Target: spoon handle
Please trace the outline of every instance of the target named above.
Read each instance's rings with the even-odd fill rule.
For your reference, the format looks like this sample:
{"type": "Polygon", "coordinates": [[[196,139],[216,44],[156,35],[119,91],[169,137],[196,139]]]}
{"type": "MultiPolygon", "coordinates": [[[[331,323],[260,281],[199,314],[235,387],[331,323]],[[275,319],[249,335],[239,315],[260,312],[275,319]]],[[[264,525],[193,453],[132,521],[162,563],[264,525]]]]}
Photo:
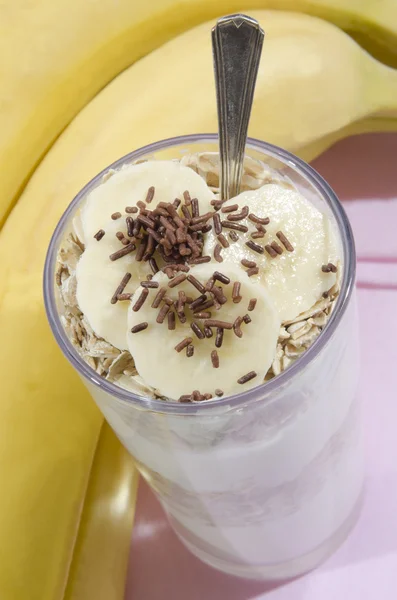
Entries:
{"type": "Polygon", "coordinates": [[[221,199],[225,200],[235,196],[239,193],[247,134],[261,52],[264,38],[264,33],[256,20],[245,15],[238,14],[226,16],[220,19],[212,30],[212,43],[216,85],[218,120],[220,155],[220,189],[221,199]]]}

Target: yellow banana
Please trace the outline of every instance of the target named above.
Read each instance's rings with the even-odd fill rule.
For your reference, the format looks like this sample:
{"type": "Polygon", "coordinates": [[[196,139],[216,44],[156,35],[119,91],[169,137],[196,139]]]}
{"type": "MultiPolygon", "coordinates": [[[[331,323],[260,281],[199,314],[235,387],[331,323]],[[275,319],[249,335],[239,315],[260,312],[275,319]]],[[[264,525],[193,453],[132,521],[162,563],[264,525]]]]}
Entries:
{"type": "Polygon", "coordinates": [[[47,324],[44,312],[41,288],[43,261],[50,234],[59,215],[58,208],[52,216],[48,214],[47,198],[39,194],[33,203],[20,201],[0,234],[2,273],[0,285],[0,309],[2,388],[0,409],[0,599],[9,600],[62,600],[66,589],[71,590],[87,589],[96,592],[82,597],[103,599],[103,591],[108,590],[107,600],[121,600],[126,558],[128,554],[128,536],[131,529],[136,481],[132,462],[113,435],[105,431],[100,435],[103,419],[81,382],[58,349],[47,324]],[[106,582],[106,575],[114,569],[111,580],[106,582]],[[115,562],[115,552],[120,554],[115,562]]]}
{"type": "Polygon", "coordinates": [[[81,521],[67,583],[64,600],[122,600],[124,594],[125,582],[131,539],[131,533],[135,508],[136,491],[138,480],[138,472],[133,468],[131,459],[119,442],[108,425],[104,422],[92,469],[81,521]]]}
{"type": "MultiPolygon", "coordinates": [[[[391,116],[397,113],[397,72],[373,59],[345,34],[325,21],[301,14],[265,11],[252,14],[267,28],[267,37],[258,78],[249,135],[280,145],[310,160],[338,138],[353,133],[380,128],[393,123],[391,116]]],[[[79,114],[62,135],[35,174],[35,187],[40,180],[41,194],[47,194],[50,211],[60,210],[89,178],[118,157],[140,146],[162,138],[186,133],[216,131],[217,124],[209,29],[213,23],[206,23],[172,40],[131,67],[112,82],[79,114]]]]}
{"type": "Polygon", "coordinates": [[[154,0],[148,2],[132,2],[128,0],[89,2],[77,0],[0,0],[0,164],[3,172],[0,181],[0,223],[3,221],[33,170],[56,137],[85,104],[116,75],[135,61],[177,34],[210,18],[235,11],[246,11],[258,8],[275,8],[283,10],[297,10],[319,16],[336,24],[358,39],[368,49],[387,63],[397,66],[397,3],[393,0],[275,0],[154,0]]]}

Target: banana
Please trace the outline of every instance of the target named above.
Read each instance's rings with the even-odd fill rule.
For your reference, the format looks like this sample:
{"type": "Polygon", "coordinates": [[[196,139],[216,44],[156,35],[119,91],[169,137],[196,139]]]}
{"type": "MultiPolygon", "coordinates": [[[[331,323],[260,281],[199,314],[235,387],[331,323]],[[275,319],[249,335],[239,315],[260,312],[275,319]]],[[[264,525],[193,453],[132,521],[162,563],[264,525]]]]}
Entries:
{"type": "MultiPolygon", "coordinates": [[[[280,145],[308,159],[324,149],[341,135],[364,130],[369,113],[377,115],[394,104],[397,97],[397,73],[370,58],[350,38],[328,23],[305,15],[265,11],[252,13],[266,29],[267,37],[257,83],[250,130],[252,136],[280,145]]],[[[217,127],[209,29],[211,22],[182,35],[132,66],[109,85],[81,112],[62,135],[42,164],[45,175],[41,184],[48,188],[56,207],[64,206],[86,182],[118,157],[141,145],[178,134],[215,131],[217,127]],[[145,93],[137,94],[138,89],[145,89],[145,93]]],[[[376,117],[370,118],[370,130],[376,129],[376,117]]],[[[173,158],[170,153],[161,158],[173,158]]]]}
{"type": "MultiPolygon", "coordinates": [[[[0,4],[0,136],[0,164],[2,168],[0,187],[0,222],[4,219],[39,161],[60,133],[87,103],[118,74],[136,61],[178,34],[217,15],[263,8],[298,11],[318,16],[335,24],[357,39],[366,49],[392,66],[397,66],[397,4],[392,0],[381,0],[375,3],[368,0],[221,0],[192,0],[183,4],[183,11],[175,0],[153,0],[149,3],[133,3],[129,0],[90,2],[56,0],[56,11],[53,0],[42,0],[33,6],[30,0],[6,0],[0,4]]],[[[181,53],[187,60],[188,69],[191,57],[189,47],[181,53]]],[[[304,63],[300,63],[297,70],[305,77],[304,63]]],[[[143,89],[141,85],[136,88],[130,98],[143,89]]],[[[330,61],[337,46],[331,46],[330,61]]],[[[302,44],[311,43],[303,37],[302,44]]]]}
{"type": "MultiPolygon", "coordinates": [[[[118,440],[108,424],[104,422],[102,428],[92,467],[77,537],[74,545],[73,556],[68,574],[66,589],[62,600],[122,600],[125,588],[125,579],[131,542],[131,531],[134,517],[136,497],[139,476],[130,457],[118,440]]],[[[44,600],[43,596],[38,595],[36,600],[44,600]]],[[[54,595],[50,600],[59,600],[54,595]]],[[[20,600],[13,596],[9,595],[14,600],[20,600]]]]}
{"type": "MultiPolygon", "coordinates": [[[[254,277],[267,289],[276,305],[281,321],[292,319],[315,304],[322,294],[331,288],[337,279],[335,273],[322,273],[322,265],[326,265],[330,262],[336,265],[339,261],[340,253],[334,228],[327,216],[323,214],[310,202],[296,191],[284,188],[276,184],[269,184],[253,191],[247,191],[224,203],[222,211],[227,211],[229,206],[239,205],[232,215],[245,207],[262,221],[263,237],[252,240],[252,233],[257,232],[256,223],[247,218],[240,220],[238,225],[246,225],[248,232],[239,232],[239,238],[236,242],[230,241],[230,245],[222,250],[222,260],[240,265],[242,260],[254,261],[260,271],[254,277]],[[272,252],[271,243],[275,243],[282,253],[272,252]],[[255,241],[252,247],[246,245],[255,241]]],[[[212,230],[206,237],[204,253],[212,256],[217,240],[216,236],[212,230]]],[[[222,218],[227,221],[229,212],[222,214],[222,218]]]]}
{"type": "MultiPolygon", "coordinates": [[[[129,254],[113,261],[109,257],[123,246],[115,235],[119,230],[127,236],[125,207],[136,207],[138,202],[146,199],[149,188],[154,187],[154,196],[147,205],[153,211],[159,202],[169,202],[182,197],[185,190],[189,190],[191,195],[200,199],[201,214],[211,209],[210,201],[215,197],[202,178],[191,169],[177,162],[167,161],[150,161],[124,168],[99,185],[88,197],[81,213],[82,234],[86,248],[77,266],[77,298],[79,306],[96,334],[120,349],[126,349],[126,332],[127,302],[110,302],[116,289],[125,275],[129,273],[131,277],[123,291],[127,293],[133,293],[139,284],[151,271],[148,262],[135,260],[135,254],[129,254]],[[101,229],[106,233],[98,242],[94,236],[101,229]],[[112,220],[112,215],[119,214],[125,216],[112,220]]],[[[130,213],[131,218],[137,215],[130,213]]]]}
{"type": "MultiPolygon", "coordinates": [[[[167,318],[161,325],[156,321],[162,306],[153,309],[152,305],[159,290],[152,288],[140,311],[128,310],[128,347],[134,359],[138,371],[145,382],[161,394],[172,399],[191,394],[194,389],[215,396],[217,388],[227,395],[244,391],[261,383],[274,358],[280,326],[280,321],[273,302],[262,286],[252,281],[237,265],[226,263],[218,270],[231,281],[224,284],[217,281],[216,285],[222,288],[227,301],[217,310],[210,309],[210,317],[201,321],[189,307],[185,307],[186,321],[176,318],[174,330],[167,326],[167,318]],[[241,330],[223,329],[221,346],[215,341],[221,339],[215,324],[210,326],[212,335],[207,338],[203,332],[205,324],[212,323],[211,318],[232,325],[237,318],[249,315],[250,323],[241,322],[241,330]],[[233,282],[241,282],[240,302],[236,303],[232,300],[233,282]],[[256,376],[244,383],[237,380],[253,370],[256,376]],[[247,313],[250,299],[257,299],[255,309],[247,313]],[[132,333],[143,323],[148,323],[145,329],[132,333]],[[189,347],[193,349],[193,355],[189,357],[189,347]],[[191,326],[192,322],[196,325],[195,333],[191,326]],[[190,339],[189,346],[185,344],[190,339]]],[[[152,279],[166,289],[168,298],[177,302],[181,291],[188,297],[200,295],[188,279],[172,289],[165,273],[159,272],[152,279]]],[[[190,274],[204,285],[212,278],[219,265],[203,264],[191,267],[190,274]]],[[[130,301],[133,307],[144,289],[139,287],[130,301]]]]}
{"type": "MultiPolygon", "coordinates": [[[[29,186],[0,233],[0,250],[2,257],[2,275],[0,283],[0,313],[2,386],[0,408],[0,487],[2,491],[0,511],[0,598],[16,600],[59,600],[63,595],[66,583],[73,584],[73,574],[69,575],[69,567],[74,555],[77,538],[84,549],[95,536],[98,548],[121,547],[117,565],[124,565],[129,549],[125,532],[131,530],[136,484],[136,471],[132,460],[112,433],[102,439],[103,419],[80,379],[67,362],[57,346],[49,329],[44,310],[42,295],[42,273],[45,254],[51,234],[59,217],[59,206],[51,206],[43,189],[34,197],[29,186]],[[91,470],[94,464],[96,474],[91,481],[91,470]]],[[[101,591],[95,588],[95,576],[99,587],[106,571],[114,580],[114,591],[105,597],[114,600],[120,600],[124,581],[117,582],[116,577],[124,577],[124,570],[114,571],[114,555],[101,551],[101,571],[91,561],[93,554],[73,572],[80,578],[90,577],[92,593],[83,598],[100,598],[101,591]]]]}

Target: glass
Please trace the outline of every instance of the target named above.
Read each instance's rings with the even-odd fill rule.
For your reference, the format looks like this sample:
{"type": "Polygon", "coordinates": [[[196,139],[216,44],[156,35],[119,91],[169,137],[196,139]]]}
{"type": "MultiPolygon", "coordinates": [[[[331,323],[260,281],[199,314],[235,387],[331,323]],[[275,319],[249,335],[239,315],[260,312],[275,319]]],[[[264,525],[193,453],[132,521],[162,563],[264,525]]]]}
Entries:
{"type": "MultiPolygon", "coordinates": [[[[62,306],[54,280],[56,256],[61,241],[70,230],[73,217],[90,191],[98,185],[107,169],[96,177],[78,194],[62,217],[51,240],[45,265],[44,292],[47,314],[53,332],[62,351],[78,372],[118,437],[135,459],[139,470],[159,498],[177,535],[196,556],[214,567],[231,574],[254,579],[284,579],[298,575],[312,568],[332,552],[347,535],[358,515],[363,481],[363,466],[358,402],[356,396],[358,376],[358,335],[354,286],[355,274],[355,250],[351,229],[343,208],[326,182],[309,166],[286,151],[257,140],[249,139],[246,154],[268,164],[329,216],[339,234],[344,268],[339,299],[326,328],[304,355],[276,378],[244,393],[199,404],[182,404],[141,397],[107,382],[85,363],[70,343],[61,323],[62,306]]],[[[115,162],[110,168],[119,169],[123,164],[145,159],[176,159],[188,152],[217,151],[217,135],[191,135],[162,141],[140,149],[115,162]]]]}

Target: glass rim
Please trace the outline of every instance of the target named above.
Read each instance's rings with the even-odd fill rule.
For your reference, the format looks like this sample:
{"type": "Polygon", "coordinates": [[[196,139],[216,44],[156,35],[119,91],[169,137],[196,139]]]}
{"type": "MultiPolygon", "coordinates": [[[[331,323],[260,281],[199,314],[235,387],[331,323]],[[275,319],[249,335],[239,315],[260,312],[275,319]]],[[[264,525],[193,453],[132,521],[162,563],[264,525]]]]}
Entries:
{"type": "Polygon", "coordinates": [[[324,196],[335,220],[340,235],[344,258],[344,265],[340,291],[336,306],[325,328],[311,346],[287,369],[272,379],[246,391],[230,396],[216,398],[198,403],[181,403],[177,401],[167,401],[140,396],[106,380],[87,364],[71,343],[61,322],[56,305],[54,280],[56,256],[58,249],[58,241],[70,217],[80,202],[86,195],[102,178],[109,169],[116,169],[143,156],[174,146],[202,142],[217,142],[218,134],[190,134],[164,139],[142,147],[125,155],[106,167],[86,184],[78,193],[63,213],[52,235],[46,256],[44,268],[43,289],[45,309],[52,332],[62,352],[79,374],[96,386],[118,399],[138,408],[156,412],[177,414],[182,416],[197,413],[216,408],[233,409],[245,404],[257,401],[256,395],[260,389],[269,396],[261,401],[270,403],[272,399],[271,393],[291,381],[311,363],[331,339],[346,310],[353,292],[356,272],[356,257],[354,240],[351,226],[344,209],[337,196],[330,186],[316,170],[295,155],[275,145],[253,138],[247,138],[247,148],[258,151],[286,163],[307,179],[324,196]]]}

